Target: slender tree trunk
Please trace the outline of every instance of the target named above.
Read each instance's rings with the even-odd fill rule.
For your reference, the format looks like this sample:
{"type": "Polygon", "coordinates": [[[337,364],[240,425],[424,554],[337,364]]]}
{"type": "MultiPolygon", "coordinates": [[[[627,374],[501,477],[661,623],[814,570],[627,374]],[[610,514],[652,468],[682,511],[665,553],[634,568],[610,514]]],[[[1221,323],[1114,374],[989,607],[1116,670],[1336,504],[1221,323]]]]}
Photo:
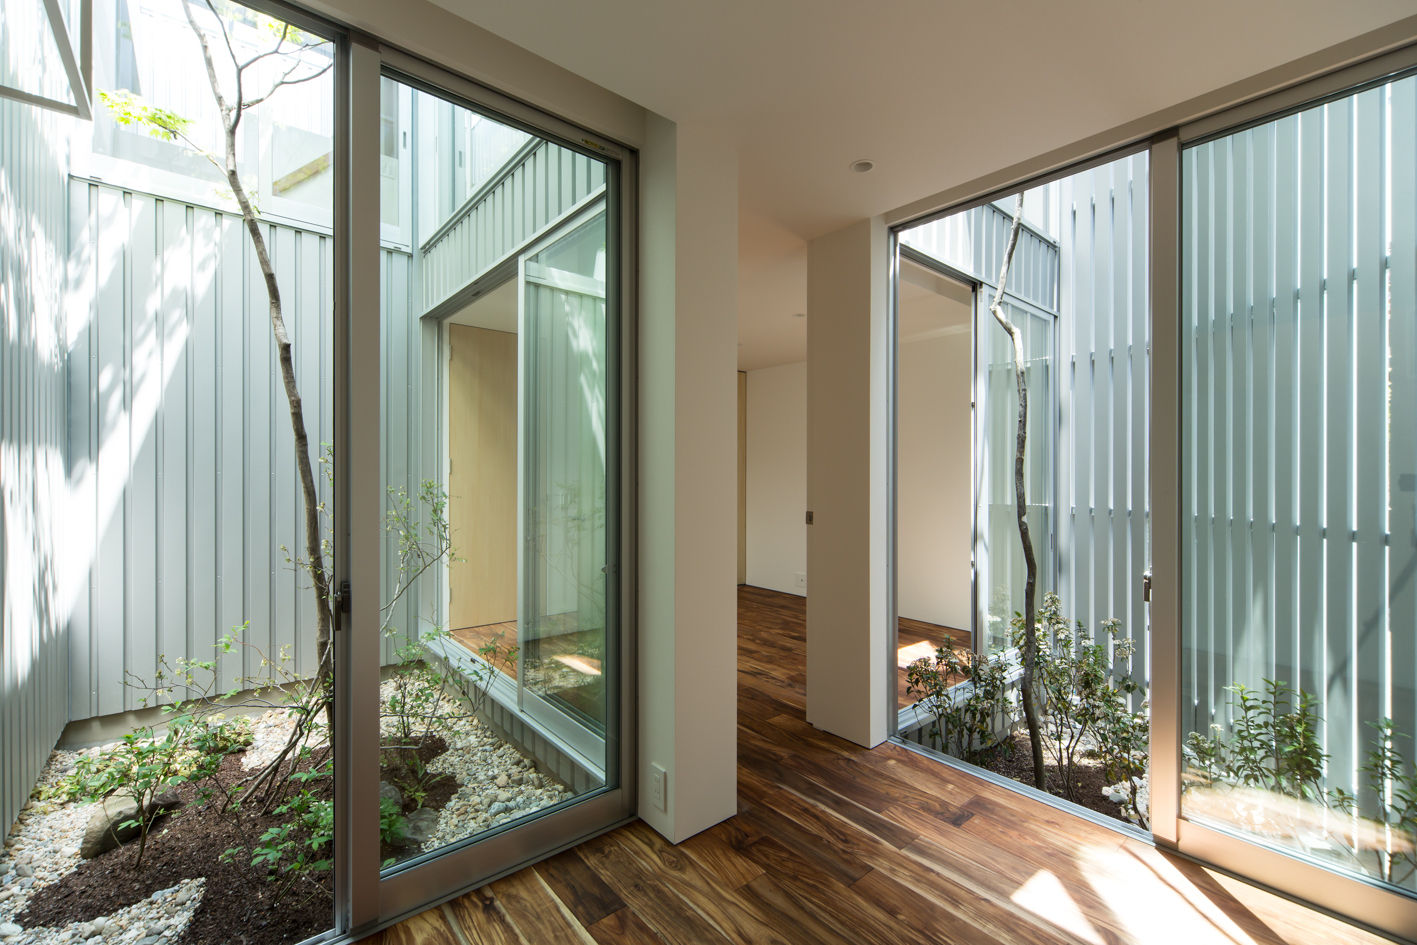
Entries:
{"type": "Polygon", "coordinates": [[[1025,467],[1027,435],[1028,395],[1022,332],[1006,315],[1003,306],[1003,297],[1021,226],[1023,199],[1021,194],[1016,205],[1007,246],[990,312],[1009,336],[1012,346],[1018,398],[1018,414],[1014,466],[1015,496],[1018,530],[1026,567],[1024,611],[1024,642],[1022,658],[1023,667],[1020,687],[1026,723],[1030,738],[1035,787],[1047,789],[1039,713],[1034,691],[1034,676],[1037,654],[1036,603],[1037,564],[1026,516],[1027,509],[1025,467]]]}
{"type": "Polygon", "coordinates": [[[236,169],[235,128],[228,124],[226,138],[226,172],[229,184],[240,208],[262,272],[269,300],[269,317],[276,346],[282,381],[288,405],[303,503],[304,534],[309,571],[317,600],[316,652],[319,656],[317,678],[322,684],[330,667],[330,649],[332,625],[329,590],[319,526],[319,503],[301,397],[296,380],[291,343],[283,315],[281,294],[259,219],[243,187],[236,169]]]}
{"type": "MultiPolygon", "coordinates": [[[[225,152],[221,169],[241,212],[261,269],[269,302],[269,319],[276,346],[283,387],[288,404],[302,498],[306,564],[315,591],[317,606],[316,648],[318,659],[315,680],[320,689],[322,707],[330,714],[329,681],[332,664],[331,644],[333,621],[328,580],[319,528],[319,504],[302,401],[295,374],[291,342],[284,318],[280,289],[257,211],[251,202],[238,173],[236,136],[245,106],[242,69],[236,63],[235,98],[232,102],[223,93],[209,43],[192,14],[188,0],[181,0],[182,9],[202,51],[208,80],[222,119],[225,152]]],[[[218,16],[218,27],[225,29],[218,16]]]]}

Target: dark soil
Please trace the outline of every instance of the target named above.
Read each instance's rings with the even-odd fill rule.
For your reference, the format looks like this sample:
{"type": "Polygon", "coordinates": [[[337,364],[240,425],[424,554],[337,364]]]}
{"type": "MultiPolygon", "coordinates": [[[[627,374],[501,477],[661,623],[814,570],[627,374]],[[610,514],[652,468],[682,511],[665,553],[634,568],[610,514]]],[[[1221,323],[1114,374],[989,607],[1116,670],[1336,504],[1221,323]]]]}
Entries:
{"type": "MultiPolygon", "coordinates": [[[[272,945],[299,941],[331,928],[333,909],[330,873],[317,874],[287,886],[261,868],[251,866],[249,851],[222,861],[222,854],[231,847],[250,847],[266,828],[285,822],[282,816],[242,811],[239,827],[233,814],[219,812],[219,802],[202,803],[200,793],[205,785],[184,784],[177,789],[185,805],[155,823],[139,869],[134,870],[135,841],[83,862],[71,873],[39,891],[14,920],[24,928],[57,926],[107,915],[187,879],[206,877],[205,888],[194,916],[176,945],[272,945]]],[[[430,783],[423,807],[439,810],[458,788],[449,777],[443,776],[430,783]]],[[[228,788],[249,777],[236,754],[225,758],[216,778],[228,788]]],[[[416,755],[425,764],[447,749],[441,738],[432,738],[421,745],[416,755]]],[[[311,793],[324,800],[332,796],[331,778],[308,782],[311,793]]],[[[383,845],[382,857],[409,856],[417,851],[383,845]]],[[[418,806],[415,799],[407,799],[406,811],[418,806]]]]}
{"type": "MultiPolygon", "coordinates": [[[[1121,806],[1107,799],[1101,792],[1109,783],[1098,760],[1085,758],[1076,758],[1073,771],[1073,790],[1071,796],[1066,792],[1063,775],[1055,764],[1051,763],[1045,745],[1045,761],[1048,792],[1094,811],[1125,822],[1121,806]]],[[[1034,782],[1030,741],[1026,731],[1013,733],[1010,740],[972,760],[976,764],[991,771],[1032,786],[1034,782]]]]}

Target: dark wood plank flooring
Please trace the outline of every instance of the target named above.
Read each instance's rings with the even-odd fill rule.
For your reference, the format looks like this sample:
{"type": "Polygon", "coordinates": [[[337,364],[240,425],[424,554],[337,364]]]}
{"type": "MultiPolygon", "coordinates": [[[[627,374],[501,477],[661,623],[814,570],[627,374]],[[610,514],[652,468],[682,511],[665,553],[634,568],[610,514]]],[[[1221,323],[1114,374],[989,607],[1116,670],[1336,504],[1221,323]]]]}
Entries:
{"type": "Polygon", "coordinates": [[[1125,835],[1076,818],[888,744],[869,751],[814,729],[804,721],[805,648],[803,599],[745,587],[739,594],[739,814],[675,847],[640,822],[610,833],[393,927],[372,940],[381,945],[603,943],[718,945],[725,943],[828,943],[832,945],[931,943],[1062,945],[1119,945],[1123,943],[1376,945],[1382,940],[1319,913],[1159,851],[1125,835]]]}

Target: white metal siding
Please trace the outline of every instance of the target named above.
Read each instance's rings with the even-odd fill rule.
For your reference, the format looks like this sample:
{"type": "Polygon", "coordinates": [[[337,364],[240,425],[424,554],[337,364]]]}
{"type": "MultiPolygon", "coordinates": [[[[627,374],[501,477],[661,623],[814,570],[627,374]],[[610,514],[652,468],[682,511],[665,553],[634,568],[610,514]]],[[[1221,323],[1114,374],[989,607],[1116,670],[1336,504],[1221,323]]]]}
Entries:
{"type": "Polygon", "coordinates": [[[511,163],[473,196],[461,212],[442,226],[422,248],[422,312],[427,312],[529,242],[551,224],[605,184],[605,166],[600,162],[544,140],[523,152],[521,160],[511,163]]]}
{"type": "Polygon", "coordinates": [[[0,820],[7,829],[26,801],[32,785],[67,720],[68,673],[65,616],[72,586],[65,571],[66,541],[59,526],[66,521],[67,477],[76,473],[67,456],[64,369],[66,341],[63,314],[67,154],[63,153],[67,121],[30,106],[0,99],[0,820]]]}
{"type": "Polygon", "coordinates": [[[1414,686],[1417,681],[1417,535],[1413,502],[1417,464],[1412,408],[1417,403],[1414,270],[1417,266],[1417,79],[1408,79],[1191,148],[1183,156],[1183,499],[1185,562],[1183,600],[1185,723],[1193,731],[1228,722],[1226,686],[1238,682],[1257,688],[1266,677],[1302,687],[1320,698],[1330,785],[1353,790],[1372,735],[1367,724],[1390,714],[1405,734],[1417,725],[1414,686]]]}
{"type": "MultiPolygon", "coordinates": [[[[305,576],[288,562],[282,546],[303,557],[302,511],[287,406],[275,354],[264,286],[251,242],[239,215],[75,179],[71,184],[70,269],[74,279],[73,349],[69,359],[70,447],[74,464],[85,471],[74,499],[89,532],[76,535],[69,549],[87,569],[86,595],[71,624],[71,717],[81,719],[135,708],[142,693],[124,686],[125,673],[151,680],[160,657],[214,658],[213,644],[229,629],[250,621],[246,639],[257,647],[218,657],[223,687],[259,672],[260,653],[276,659],[286,649],[301,673],[314,669],[314,599],[305,576]]],[[[333,439],[332,239],[324,234],[271,224],[262,224],[281,286],[312,451],[333,439]]],[[[408,364],[407,352],[420,327],[411,317],[410,256],[385,250],[385,317],[389,330],[386,406],[390,445],[386,484],[418,490],[416,407],[424,381],[408,364]]],[[[329,483],[317,475],[323,501],[329,499],[329,483]]]]}
{"type": "Polygon", "coordinates": [[[1081,621],[1100,639],[1103,620],[1117,618],[1138,643],[1134,664],[1140,681],[1146,666],[1148,613],[1142,594],[1142,577],[1149,563],[1148,433],[1150,410],[1150,320],[1148,286],[1149,195],[1146,153],[1141,153],[1068,177],[1058,183],[1063,229],[1060,238],[1058,497],[1058,591],[1068,617],[1081,621]]]}

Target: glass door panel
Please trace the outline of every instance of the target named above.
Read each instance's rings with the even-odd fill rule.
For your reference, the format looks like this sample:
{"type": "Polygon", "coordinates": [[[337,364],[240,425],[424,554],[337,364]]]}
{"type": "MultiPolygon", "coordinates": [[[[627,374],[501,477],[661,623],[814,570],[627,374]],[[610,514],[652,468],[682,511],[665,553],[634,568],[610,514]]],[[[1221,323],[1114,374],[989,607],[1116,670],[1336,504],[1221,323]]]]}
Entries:
{"type": "MultiPolygon", "coordinates": [[[[543,840],[498,841],[608,786],[607,738],[613,736],[617,677],[608,498],[616,446],[608,420],[614,405],[607,319],[607,273],[614,264],[608,241],[607,164],[391,76],[382,78],[382,127],[380,169],[389,216],[413,247],[387,241],[382,251],[381,422],[384,504],[380,790],[385,826],[383,858],[397,864],[474,839],[482,852],[474,871],[504,855],[523,858],[543,840]]],[[[416,898],[415,883],[397,897],[416,898]]]]}
{"type": "Polygon", "coordinates": [[[603,209],[596,207],[589,218],[523,257],[520,272],[521,293],[520,348],[522,570],[520,584],[520,679],[524,706],[595,756],[602,756],[606,714],[607,549],[606,544],[606,356],[605,308],[606,218],[603,209]]]}
{"type": "Polygon", "coordinates": [[[1182,624],[1183,818],[1391,890],[1417,892],[1417,777],[1412,736],[1417,728],[1417,551],[1414,547],[1414,489],[1417,461],[1411,405],[1417,403],[1413,216],[1417,174],[1417,79],[1408,77],[1191,147],[1182,152],[1182,624]]]}

